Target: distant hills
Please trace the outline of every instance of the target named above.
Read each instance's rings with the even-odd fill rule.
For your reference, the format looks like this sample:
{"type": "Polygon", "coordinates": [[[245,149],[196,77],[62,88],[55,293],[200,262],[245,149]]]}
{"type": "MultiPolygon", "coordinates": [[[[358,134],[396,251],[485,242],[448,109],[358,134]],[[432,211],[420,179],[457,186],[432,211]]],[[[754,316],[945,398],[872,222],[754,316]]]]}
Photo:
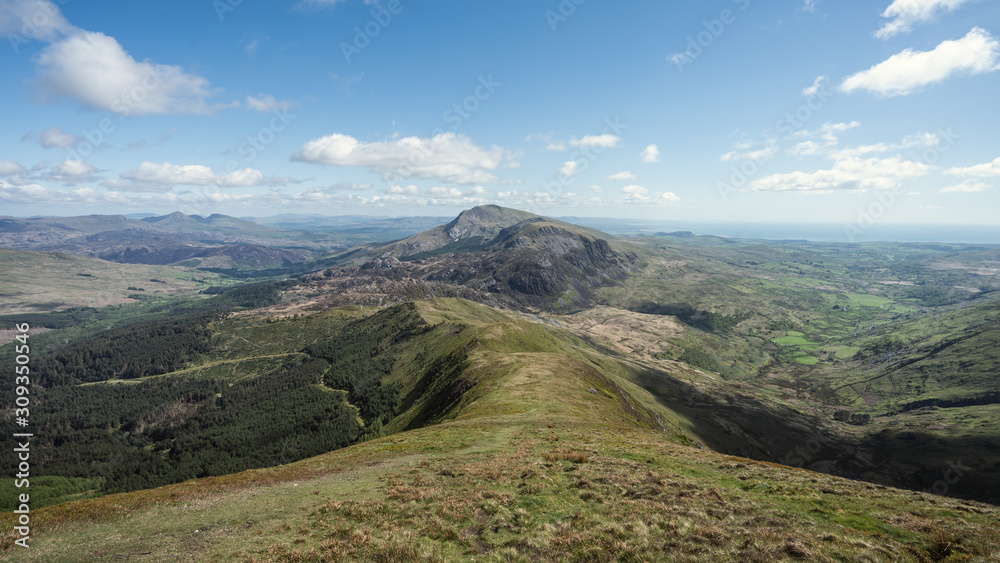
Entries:
{"type": "Polygon", "coordinates": [[[314,255],[307,241],[295,241],[296,234],[228,216],[216,214],[206,217],[175,212],[167,215],[132,218],[122,215],[96,215],[62,218],[53,217],[24,219],[8,217],[0,217],[0,248],[57,252],[90,256],[121,263],[160,265],[177,264],[196,267],[230,269],[263,269],[285,266],[310,260],[314,255]],[[298,248],[281,248],[295,243],[298,248]]]}

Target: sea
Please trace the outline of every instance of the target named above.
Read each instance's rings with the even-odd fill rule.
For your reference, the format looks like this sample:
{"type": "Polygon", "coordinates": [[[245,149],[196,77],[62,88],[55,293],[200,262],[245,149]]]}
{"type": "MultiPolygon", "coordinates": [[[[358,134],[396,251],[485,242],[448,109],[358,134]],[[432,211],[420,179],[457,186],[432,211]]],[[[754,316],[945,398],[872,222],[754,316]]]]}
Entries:
{"type": "Polygon", "coordinates": [[[927,225],[876,223],[863,229],[856,225],[812,223],[731,223],[646,221],[573,217],[562,219],[578,224],[598,229],[616,235],[649,235],[687,231],[697,235],[712,235],[731,238],[777,240],[801,240],[821,242],[846,242],[964,243],[969,244],[1000,245],[1000,225],[932,224],[927,225]]]}

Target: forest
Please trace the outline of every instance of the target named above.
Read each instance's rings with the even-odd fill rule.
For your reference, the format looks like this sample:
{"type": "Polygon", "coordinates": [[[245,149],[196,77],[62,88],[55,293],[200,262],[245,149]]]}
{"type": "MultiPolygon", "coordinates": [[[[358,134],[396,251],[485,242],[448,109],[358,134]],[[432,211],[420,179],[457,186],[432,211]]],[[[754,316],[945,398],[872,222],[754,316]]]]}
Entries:
{"type": "MultiPolygon", "coordinates": [[[[232,329],[219,311],[233,311],[235,303],[256,304],[273,299],[274,286],[260,284],[217,295],[226,301],[212,304],[191,315],[186,307],[166,320],[127,323],[71,342],[33,359],[32,420],[36,437],[32,457],[32,474],[45,477],[31,484],[37,497],[55,503],[86,490],[102,494],[143,489],[187,480],[294,462],[380,435],[382,427],[399,413],[400,389],[381,380],[393,369],[399,347],[430,328],[409,305],[394,307],[367,318],[345,323],[338,333],[294,353],[278,367],[234,382],[227,378],[176,374],[177,370],[218,361],[217,342],[232,329]]],[[[17,465],[11,451],[0,452],[0,463],[10,467],[17,465]]],[[[12,494],[2,496],[5,503],[17,497],[12,494]]]]}

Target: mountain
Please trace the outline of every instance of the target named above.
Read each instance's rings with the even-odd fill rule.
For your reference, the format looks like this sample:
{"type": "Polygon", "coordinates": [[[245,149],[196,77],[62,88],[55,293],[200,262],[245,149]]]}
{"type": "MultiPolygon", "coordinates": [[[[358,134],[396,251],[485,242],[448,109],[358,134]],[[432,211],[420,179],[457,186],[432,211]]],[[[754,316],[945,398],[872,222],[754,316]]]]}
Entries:
{"type": "Polygon", "coordinates": [[[246,237],[256,233],[264,233],[273,231],[273,229],[245,220],[219,214],[214,214],[207,217],[202,217],[198,215],[186,215],[179,212],[175,212],[164,216],[155,216],[142,219],[142,221],[165,231],[172,232],[197,231],[209,228],[215,231],[230,234],[235,234],[246,237]]]}
{"type": "Polygon", "coordinates": [[[401,292],[407,296],[458,296],[494,305],[572,310],[587,306],[596,288],[616,284],[640,266],[639,257],[609,235],[526,212],[494,206],[482,206],[465,211],[450,222],[407,238],[363,252],[357,251],[346,256],[355,266],[328,269],[308,277],[342,299],[350,295],[350,288],[366,287],[365,300],[376,294],[391,296],[401,292]],[[331,291],[332,286],[338,286],[342,291],[331,291]]]}

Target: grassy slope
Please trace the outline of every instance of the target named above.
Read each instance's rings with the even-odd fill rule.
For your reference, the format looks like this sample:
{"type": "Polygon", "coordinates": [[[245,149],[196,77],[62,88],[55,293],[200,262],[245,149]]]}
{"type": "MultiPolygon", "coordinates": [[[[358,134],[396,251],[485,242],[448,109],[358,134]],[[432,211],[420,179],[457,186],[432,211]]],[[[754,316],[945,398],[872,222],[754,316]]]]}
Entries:
{"type": "MultiPolygon", "coordinates": [[[[683,361],[683,352],[695,350],[699,367],[731,379],[744,379],[776,401],[813,414],[837,428],[840,442],[857,448],[837,457],[826,453],[793,457],[811,468],[924,490],[937,486],[952,462],[976,467],[947,488],[949,494],[997,501],[1000,491],[995,476],[1000,464],[1000,441],[995,436],[997,404],[962,406],[957,401],[980,398],[999,391],[996,375],[1000,360],[996,347],[998,321],[996,293],[979,294],[959,288],[996,288],[1000,251],[957,245],[918,245],[875,243],[854,246],[793,243],[726,242],[710,237],[679,241],[667,237],[635,239],[650,263],[645,271],[619,287],[600,290],[609,304],[632,309],[644,303],[684,305],[729,315],[748,310],[752,316],[729,331],[715,333],[682,324],[680,333],[669,330],[639,353],[683,361]],[[836,410],[873,416],[872,425],[857,427],[832,422],[836,410]],[[942,302],[914,299],[915,290],[932,290],[954,298],[942,302]],[[878,354],[867,350],[887,338],[899,343],[878,354]],[[909,411],[907,406],[936,400],[953,402],[909,411]]],[[[783,453],[773,452],[785,460],[793,459],[783,453]]]]}
{"type": "Polygon", "coordinates": [[[101,307],[108,305],[135,302],[127,296],[137,294],[153,296],[193,294],[217,281],[219,275],[186,268],[115,263],[93,258],[66,254],[0,249],[0,263],[5,264],[0,270],[0,306],[6,314],[44,312],[77,306],[101,307]],[[142,292],[127,289],[130,287],[142,288],[142,292]],[[150,282],[153,278],[167,283],[150,282]],[[202,279],[205,283],[195,282],[202,279]]]}
{"type": "MultiPolygon", "coordinates": [[[[11,551],[9,531],[1,557],[20,561],[211,560],[276,561],[412,561],[663,560],[718,561],[799,558],[820,561],[922,561],[953,555],[959,560],[996,560],[1000,538],[996,507],[898,490],[713,453],[676,443],[688,420],[627,381],[640,371],[637,366],[602,357],[564,332],[461,301],[439,300],[419,303],[421,314],[435,329],[405,353],[394,376],[416,390],[424,378],[427,385],[397,424],[422,418],[432,424],[289,465],[45,508],[32,513],[32,549],[11,551]],[[424,359],[453,358],[421,371],[407,372],[421,353],[424,359]],[[418,400],[429,392],[455,399],[447,403],[418,400]]],[[[3,529],[10,531],[10,514],[3,514],[3,529]]]]}

